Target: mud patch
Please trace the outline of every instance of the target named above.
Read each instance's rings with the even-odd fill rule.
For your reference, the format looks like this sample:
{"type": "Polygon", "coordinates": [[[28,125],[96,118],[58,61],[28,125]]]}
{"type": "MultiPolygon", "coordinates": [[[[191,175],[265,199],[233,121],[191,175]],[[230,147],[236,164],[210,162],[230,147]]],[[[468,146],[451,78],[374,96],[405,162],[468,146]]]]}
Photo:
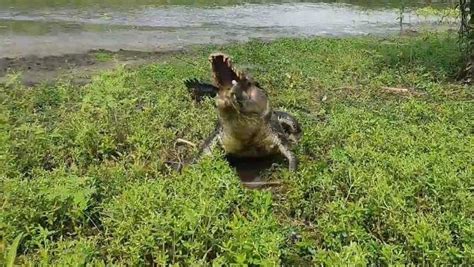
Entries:
{"type": "Polygon", "coordinates": [[[113,69],[119,66],[132,67],[161,60],[165,57],[177,54],[182,52],[182,50],[163,51],[155,52],[148,52],[125,50],[112,51],[104,50],[92,50],[83,54],[68,54],[57,56],[47,56],[41,57],[33,55],[15,58],[0,58],[0,83],[5,83],[8,79],[9,74],[21,73],[21,82],[28,86],[33,86],[42,83],[53,83],[62,78],[69,78],[73,83],[80,84],[88,83],[93,75],[103,71],[113,69]]]}

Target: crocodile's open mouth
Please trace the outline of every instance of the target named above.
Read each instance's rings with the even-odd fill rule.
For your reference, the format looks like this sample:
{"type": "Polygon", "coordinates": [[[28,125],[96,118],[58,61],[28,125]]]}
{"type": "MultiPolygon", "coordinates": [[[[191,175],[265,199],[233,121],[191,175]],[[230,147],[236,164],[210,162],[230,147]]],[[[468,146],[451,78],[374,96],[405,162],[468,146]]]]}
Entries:
{"type": "Polygon", "coordinates": [[[243,77],[241,71],[235,70],[232,64],[231,60],[227,55],[220,53],[215,53],[211,55],[209,59],[211,63],[213,76],[214,81],[216,86],[220,89],[231,88],[233,85],[232,81],[238,82],[243,77]]]}

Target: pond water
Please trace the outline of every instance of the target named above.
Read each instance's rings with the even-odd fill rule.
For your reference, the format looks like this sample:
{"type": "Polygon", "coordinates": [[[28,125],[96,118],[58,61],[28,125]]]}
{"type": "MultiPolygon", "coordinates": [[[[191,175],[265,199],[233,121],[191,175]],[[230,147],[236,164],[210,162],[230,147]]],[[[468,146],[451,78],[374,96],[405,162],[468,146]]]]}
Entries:
{"type": "MultiPolygon", "coordinates": [[[[373,34],[377,35],[395,33],[399,30],[399,0],[357,1],[249,1],[229,0],[225,1],[155,0],[0,0],[0,57],[9,57],[31,55],[55,55],[69,53],[82,53],[92,49],[103,49],[112,50],[125,49],[145,51],[161,49],[165,50],[181,48],[188,45],[209,43],[216,44],[245,41],[254,38],[270,39],[280,37],[335,36],[343,36],[373,34]]],[[[415,27],[423,23],[432,23],[436,18],[422,18],[407,10],[403,21],[409,26],[415,27]]],[[[411,3],[409,7],[429,5],[441,6],[451,5],[454,0],[439,1],[431,0],[420,1],[406,0],[411,3]]]]}

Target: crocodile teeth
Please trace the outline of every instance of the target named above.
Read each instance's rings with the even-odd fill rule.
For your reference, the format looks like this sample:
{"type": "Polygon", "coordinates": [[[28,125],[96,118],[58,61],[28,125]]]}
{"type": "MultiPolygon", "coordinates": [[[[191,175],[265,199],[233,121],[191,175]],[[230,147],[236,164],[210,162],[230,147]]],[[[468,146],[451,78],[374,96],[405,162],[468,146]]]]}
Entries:
{"type": "Polygon", "coordinates": [[[212,75],[217,87],[224,88],[231,86],[233,80],[238,80],[241,76],[240,72],[236,70],[233,66],[232,61],[230,57],[222,53],[214,53],[210,55],[209,60],[211,63],[212,71],[212,75]]]}

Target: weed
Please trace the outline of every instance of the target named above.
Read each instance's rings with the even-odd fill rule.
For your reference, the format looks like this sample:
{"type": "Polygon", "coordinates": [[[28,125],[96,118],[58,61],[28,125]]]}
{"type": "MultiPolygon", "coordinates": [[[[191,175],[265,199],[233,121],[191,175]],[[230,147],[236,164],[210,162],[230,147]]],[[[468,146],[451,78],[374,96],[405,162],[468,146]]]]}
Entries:
{"type": "Polygon", "coordinates": [[[95,52],[94,55],[95,59],[99,62],[105,62],[109,61],[113,59],[113,54],[105,52],[95,52]]]}
{"type": "Polygon", "coordinates": [[[457,84],[450,78],[456,73],[460,58],[455,36],[447,34],[423,34],[419,37],[282,39],[269,43],[255,41],[245,44],[200,48],[187,55],[185,60],[176,56],[166,61],[132,70],[119,69],[101,74],[85,87],[62,82],[52,86],[25,87],[13,81],[0,89],[0,206],[0,235],[9,252],[8,259],[20,264],[69,265],[73,263],[98,265],[113,264],[140,265],[155,263],[188,265],[223,264],[271,265],[412,264],[474,264],[473,244],[474,234],[472,185],[473,123],[472,87],[457,84]],[[283,168],[272,175],[284,182],[284,188],[274,191],[249,191],[241,187],[236,174],[218,152],[185,169],[181,175],[173,171],[169,164],[196,155],[193,147],[175,147],[177,137],[200,144],[213,129],[216,116],[211,99],[198,106],[193,105],[182,81],[191,77],[209,80],[208,54],[216,49],[230,54],[238,66],[246,66],[269,94],[274,107],[288,110],[301,121],[305,133],[296,151],[301,163],[298,172],[291,174],[283,168]],[[405,88],[420,94],[387,94],[381,87],[405,88]]]}

